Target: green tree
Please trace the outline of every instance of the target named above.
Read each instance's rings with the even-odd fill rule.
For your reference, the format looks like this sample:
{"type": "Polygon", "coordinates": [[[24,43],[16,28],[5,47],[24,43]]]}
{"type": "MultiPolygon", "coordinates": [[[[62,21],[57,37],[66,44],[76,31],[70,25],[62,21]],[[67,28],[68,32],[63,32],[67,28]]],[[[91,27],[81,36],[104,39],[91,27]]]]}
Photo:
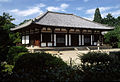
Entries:
{"type": "Polygon", "coordinates": [[[105,39],[105,42],[110,44],[111,46],[116,47],[120,47],[120,26],[118,26],[113,30],[104,35],[105,39]]]}
{"type": "Polygon", "coordinates": [[[100,12],[99,8],[96,8],[94,16],[94,20],[93,21],[100,23],[101,23],[102,18],[100,12]]]}
{"type": "Polygon", "coordinates": [[[104,18],[102,20],[102,24],[107,24],[109,26],[116,26],[117,21],[109,12],[108,15],[104,18]]]}
{"type": "Polygon", "coordinates": [[[118,26],[120,26],[120,17],[119,15],[116,19],[115,25],[118,26]]]}
{"type": "Polygon", "coordinates": [[[1,15],[0,18],[0,37],[1,35],[0,40],[0,61],[5,61],[6,60],[6,56],[10,47],[14,45],[15,45],[16,42],[21,40],[18,40],[21,38],[17,36],[19,36],[19,33],[13,33],[9,30],[14,27],[15,27],[15,23],[14,25],[11,21],[15,20],[15,19],[11,17],[13,16],[11,16],[7,13],[3,13],[2,17],[1,15]]]}

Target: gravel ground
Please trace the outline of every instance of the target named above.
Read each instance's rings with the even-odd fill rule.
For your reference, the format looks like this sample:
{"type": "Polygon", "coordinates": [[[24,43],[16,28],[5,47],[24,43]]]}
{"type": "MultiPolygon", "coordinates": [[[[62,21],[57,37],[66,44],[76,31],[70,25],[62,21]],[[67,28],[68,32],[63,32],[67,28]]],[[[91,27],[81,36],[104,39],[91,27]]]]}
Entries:
{"type": "MultiPolygon", "coordinates": [[[[52,54],[55,54],[55,56],[60,57],[64,60],[63,61],[67,62],[69,65],[71,60],[72,60],[72,63],[75,64],[80,64],[81,62],[78,56],[79,55],[83,55],[83,53],[88,53],[89,51],[90,50],[77,51],[79,50],[73,50],[69,51],[60,51],[59,53],[56,51],[46,51],[52,54]]],[[[114,51],[120,51],[120,49],[103,49],[99,51],[104,52],[105,52],[109,54],[109,52],[114,51]]],[[[95,52],[99,50],[91,50],[91,51],[95,51],[95,52]]]]}

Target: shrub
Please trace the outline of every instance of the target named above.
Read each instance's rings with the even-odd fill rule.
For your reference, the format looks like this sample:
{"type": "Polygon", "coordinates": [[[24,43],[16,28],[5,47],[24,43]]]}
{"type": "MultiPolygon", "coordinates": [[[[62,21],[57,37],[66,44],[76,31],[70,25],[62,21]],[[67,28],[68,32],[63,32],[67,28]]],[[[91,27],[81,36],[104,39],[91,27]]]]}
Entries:
{"type": "Polygon", "coordinates": [[[15,67],[12,65],[7,64],[7,62],[2,62],[1,64],[2,68],[2,72],[5,72],[9,74],[12,74],[12,69],[15,67]]]}
{"type": "Polygon", "coordinates": [[[82,73],[81,71],[77,69],[73,69],[72,67],[67,66],[67,64],[60,58],[55,57],[48,53],[43,53],[44,52],[40,53],[33,53],[25,54],[20,57],[15,64],[15,66],[13,70],[13,74],[12,74],[10,79],[7,81],[22,81],[24,82],[29,81],[27,82],[32,81],[81,81],[82,77],[81,78],[82,73]]]}
{"type": "Polygon", "coordinates": [[[118,64],[113,63],[113,58],[111,58],[108,54],[99,52],[89,52],[89,53],[82,55],[84,56],[79,56],[81,59],[82,64],[81,65],[81,69],[82,69],[84,74],[83,75],[83,80],[92,81],[108,81],[112,80],[111,81],[120,79],[119,77],[120,73],[120,69],[119,71],[120,66],[116,65],[118,64]]]}
{"type": "Polygon", "coordinates": [[[117,52],[113,51],[115,52],[110,52],[110,56],[114,58],[114,60],[120,61],[120,51],[115,51],[117,52]]]}
{"type": "Polygon", "coordinates": [[[19,57],[25,53],[28,53],[28,51],[25,47],[21,46],[12,46],[14,47],[10,47],[9,52],[8,50],[7,61],[8,63],[14,65],[16,61],[19,57]]]}
{"type": "Polygon", "coordinates": [[[111,56],[110,58],[109,55],[107,53],[95,52],[89,52],[86,54],[84,54],[81,56],[78,57],[80,58],[82,63],[85,64],[89,64],[93,65],[94,63],[94,65],[99,64],[107,64],[111,62],[112,60],[111,56]]]}

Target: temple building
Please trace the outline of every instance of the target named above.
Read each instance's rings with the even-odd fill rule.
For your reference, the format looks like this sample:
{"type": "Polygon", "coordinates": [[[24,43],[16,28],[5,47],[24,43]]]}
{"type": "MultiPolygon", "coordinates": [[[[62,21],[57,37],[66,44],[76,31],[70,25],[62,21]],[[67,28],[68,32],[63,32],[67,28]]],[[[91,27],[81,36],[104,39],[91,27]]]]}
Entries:
{"type": "Polygon", "coordinates": [[[103,36],[102,32],[107,31],[109,31],[115,28],[111,27],[109,27],[95,22],[91,21],[88,20],[72,14],[62,13],[47,11],[47,12],[23,24],[11,29],[14,32],[19,32],[21,35],[21,40],[22,40],[21,44],[29,46],[49,47],[70,47],[89,46],[96,46],[99,41],[102,46],[103,42],[103,36]]]}

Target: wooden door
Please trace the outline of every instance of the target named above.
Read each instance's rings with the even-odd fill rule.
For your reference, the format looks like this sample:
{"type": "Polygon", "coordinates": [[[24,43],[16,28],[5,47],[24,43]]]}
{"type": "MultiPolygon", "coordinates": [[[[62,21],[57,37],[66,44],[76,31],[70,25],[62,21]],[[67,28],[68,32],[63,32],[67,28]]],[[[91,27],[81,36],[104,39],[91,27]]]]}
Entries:
{"type": "Polygon", "coordinates": [[[86,46],[90,46],[91,44],[91,35],[84,35],[84,45],[86,46]]]}
{"type": "Polygon", "coordinates": [[[72,34],[71,37],[71,45],[74,46],[79,46],[79,35],[77,34],[72,34]]]}
{"type": "Polygon", "coordinates": [[[36,34],[35,37],[35,46],[40,46],[40,41],[39,34],[36,34]]]}
{"type": "Polygon", "coordinates": [[[35,40],[35,46],[40,46],[40,41],[39,40],[35,40]]]}
{"type": "Polygon", "coordinates": [[[61,34],[56,34],[56,46],[59,47],[64,47],[65,45],[65,34],[59,33],[61,34]]]}

